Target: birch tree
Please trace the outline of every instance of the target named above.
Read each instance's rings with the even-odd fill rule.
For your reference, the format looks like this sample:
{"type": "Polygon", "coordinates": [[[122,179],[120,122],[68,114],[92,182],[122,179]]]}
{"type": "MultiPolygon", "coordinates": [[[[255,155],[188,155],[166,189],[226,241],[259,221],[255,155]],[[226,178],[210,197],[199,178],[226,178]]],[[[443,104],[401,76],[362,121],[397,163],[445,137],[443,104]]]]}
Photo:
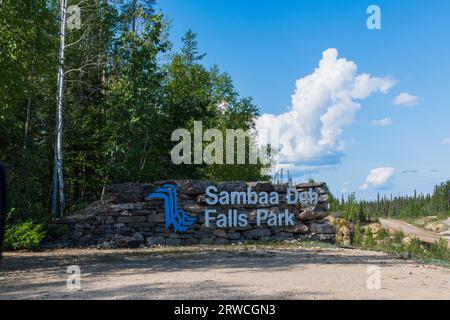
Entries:
{"type": "Polygon", "coordinates": [[[62,147],[63,139],[63,109],[64,87],[64,68],[65,46],[66,20],[67,0],[60,0],[60,7],[59,11],[60,15],[60,42],[58,60],[57,83],[57,95],[56,99],[57,103],[56,112],[56,124],[55,151],[55,160],[53,179],[53,202],[52,211],[54,215],[57,215],[58,209],[57,211],[58,193],[59,195],[59,214],[64,216],[65,202],[64,187],[63,164],[63,151],[62,147]]]}

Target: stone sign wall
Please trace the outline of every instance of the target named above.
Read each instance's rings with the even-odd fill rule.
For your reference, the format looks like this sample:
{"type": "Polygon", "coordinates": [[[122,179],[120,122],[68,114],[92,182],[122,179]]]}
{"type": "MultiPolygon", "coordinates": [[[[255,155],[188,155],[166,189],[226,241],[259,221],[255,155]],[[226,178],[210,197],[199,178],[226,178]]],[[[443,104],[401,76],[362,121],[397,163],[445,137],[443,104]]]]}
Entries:
{"type": "Polygon", "coordinates": [[[70,246],[81,247],[91,246],[104,247],[136,247],[148,245],[159,245],[221,244],[242,243],[247,241],[314,240],[333,242],[335,238],[332,226],[324,219],[328,214],[328,199],[325,183],[312,183],[300,184],[293,187],[299,192],[310,193],[312,189],[317,197],[316,202],[306,208],[299,203],[289,205],[286,200],[288,185],[276,185],[266,182],[247,183],[241,182],[226,182],[215,184],[205,181],[181,180],[166,182],[156,182],[149,184],[130,183],[108,186],[104,201],[94,203],[78,215],[61,218],[54,223],[53,228],[68,231],[58,237],[49,237],[46,241],[47,246],[66,247],[70,246]],[[167,231],[164,201],[158,199],[144,200],[148,195],[167,183],[176,184],[178,208],[189,217],[195,217],[196,220],[188,230],[175,232],[172,225],[167,231]],[[280,197],[279,203],[275,205],[269,203],[261,204],[218,204],[211,206],[206,203],[206,188],[213,184],[218,192],[224,191],[244,192],[248,190],[258,193],[277,193],[280,197]],[[207,227],[205,221],[205,210],[215,210],[219,213],[235,212],[246,212],[248,220],[247,226],[217,227],[212,217],[207,227]],[[275,226],[265,223],[258,225],[258,217],[268,218],[260,212],[274,212],[281,216],[286,212],[292,213],[294,225],[275,226]]]}

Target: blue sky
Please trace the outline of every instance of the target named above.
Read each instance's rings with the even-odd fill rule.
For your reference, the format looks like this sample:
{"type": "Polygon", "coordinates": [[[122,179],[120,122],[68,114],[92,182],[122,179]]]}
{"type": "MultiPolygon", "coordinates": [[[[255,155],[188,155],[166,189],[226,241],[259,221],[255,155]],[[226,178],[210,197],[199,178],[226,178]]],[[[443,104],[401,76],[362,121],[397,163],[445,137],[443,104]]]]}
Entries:
{"type": "MultiPolygon", "coordinates": [[[[332,165],[308,172],[297,172],[298,177],[327,181],[334,193],[355,191],[358,197],[373,198],[379,192],[383,194],[407,194],[416,189],[420,192],[430,192],[435,184],[450,178],[450,144],[443,143],[446,138],[450,138],[450,59],[450,1],[338,1],[326,0],[304,1],[230,0],[160,0],[158,6],[172,21],[170,37],[175,49],[179,48],[181,36],[190,28],[198,34],[200,51],[208,53],[204,61],[207,65],[218,64],[221,70],[230,73],[239,92],[244,96],[252,96],[262,113],[279,116],[292,110],[291,98],[296,89],[296,81],[314,73],[325,50],[335,48],[338,52],[336,59],[344,58],[358,66],[355,76],[366,73],[375,78],[396,81],[385,93],[376,90],[367,97],[354,101],[361,106],[354,114],[353,121],[343,127],[339,139],[345,146],[341,149],[331,148],[321,151],[331,153],[332,165]],[[381,8],[382,30],[369,30],[366,26],[367,8],[372,3],[381,8]],[[401,92],[417,97],[418,101],[412,106],[394,104],[394,100],[401,92]],[[373,125],[375,120],[390,119],[382,121],[386,126],[373,125]]],[[[314,166],[314,161],[308,161],[307,165],[314,166]]]]}

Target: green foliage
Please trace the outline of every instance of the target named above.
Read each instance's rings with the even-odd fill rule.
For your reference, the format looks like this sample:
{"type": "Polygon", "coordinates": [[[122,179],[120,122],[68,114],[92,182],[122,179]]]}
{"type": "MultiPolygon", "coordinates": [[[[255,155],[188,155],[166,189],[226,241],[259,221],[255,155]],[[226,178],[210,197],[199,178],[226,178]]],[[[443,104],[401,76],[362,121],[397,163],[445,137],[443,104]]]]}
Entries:
{"type": "Polygon", "coordinates": [[[432,261],[436,264],[440,264],[448,266],[450,262],[450,248],[447,240],[443,239],[431,244],[422,242],[416,238],[412,238],[405,242],[405,235],[401,232],[396,232],[391,235],[387,229],[379,229],[376,234],[376,238],[373,234],[372,231],[369,227],[364,235],[355,231],[355,235],[353,244],[367,249],[384,251],[385,252],[395,254],[408,254],[414,258],[420,259],[424,261],[432,261]]]}
{"type": "Polygon", "coordinates": [[[378,240],[382,240],[386,238],[390,235],[389,230],[382,228],[380,228],[377,233],[377,236],[378,240]]]}
{"type": "MultiPolygon", "coordinates": [[[[171,134],[175,129],[186,128],[192,133],[194,121],[202,121],[204,130],[217,127],[223,134],[228,129],[253,129],[258,109],[250,97],[240,97],[234,86],[232,77],[215,66],[209,68],[204,65],[195,33],[190,30],[183,36],[183,47],[173,53],[168,38],[167,20],[163,13],[155,10],[154,1],[134,0],[117,1],[69,0],[68,5],[79,4],[82,14],[82,28],[78,30],[66,30],[64,113],[64,137],[63,141],[66,208],[69,214],[100,198],[106,185],[120,182],[192,178],[214,180],[267,180],[261,173],[262,164],[216,165],[173,165],[170,152],[176,142],[171,141],[171,134]],[[228,105],[225,110],[218,105],[228,105]]],[[[0,121],[0,159],[8,166],[11,203],[9,223],[27,220],[48,221],[50,212],[54,157],[56,77],[59,36],[58,1],[35,0],[31,1],[4,1],[0,8],[0,121]]],[[[248,146],[254,144],[254,139],[248,139],[248,146]]]]}
{"type": "Polygon", "coordinates": [[[45,212],[47,192],[48,181],[47,168],[49,152],[49,143],[53,136],[52,122],[54,121],[54,114],[49,106],[53,103],[55,94],[54,90],[56,63],[56,48],[57,20],[53,10],[45,0],[34,1],[4,1],[0,6],[0,148],[0,160],[6,164],[9,174],[9,185],[12,209],[16,209],[14,219],[25,219],[45,212]],[[28,122],[28,135],[24,136],[25,127],[28,122]],[[30,110],[30,117],[27,123],[27,110],[30,110]]]}
{"type": "Polygon", "coordinates": [[[5,233],[5,247],[10,249],[17,250],[27,249],[28,250],[34,250],[38,248],[46,233],[42,224],[36,224],[30,220],[25,222],[16,224],[12,226],[8,227],[5,233]]]}
{"type": "Polygon", "coordinates": [[[359,221],[358,220],[355,226],[355,229],[353,237],[352,242],[354,245],[361,245],[363,242],[363,229],[362,231],[361,225],[359,221]]]}
{"type": "Polygon", "coordinates": [[[204,58],[207,54],[199,54],[197,47],[198,47],[198,43],[196,39],[196,35],[190,28],[183,37],[182,40],[184,44],[184,45],[181,51],[181,55],[183,58],[183,62],[185,66],[189,66],[204,58]]]}
{"type": "Polygon", "coordinates": [[[406,219],[424,216],[438,216],[442,218],[450,216],[450,181],[446,181],[435,187],[432,194],[417,194],[416,192],[411,196],[382,197],[378,195],[377,199],[373,201],[356,201],[353,193],[346,199],[342,198],[341,202],[335,198],[331,198],[330,205],[332,211],[341,211],[345,213],[346,218],[356,219],[362,222],[368,222],[376,219],[380,217],[389,217],[406,219]]]}
{"type": "Polygon", "coordinates": [[[401,242],[405,236],[403,232],[401,231],[396,231],[393,233],[394,241],[397,242],[401,242]]]}
{"type": "Polygon", "coordinates": [[[357,202],[356,199],[355,193],[353,193],[348,196],[347,200],[342,207],[343,209],[344,217],[348,220],[354,221],[358,221],[363,222],[357,218],[359,218],[359,207],[357,202]]]}
{"type": "Polygon", "coordinates": [[[369,226],[369,229],[368,227],[365,234],[364,245],[367,247],[372,247],[376,244],[375,243],[372,230],[369,226]]]}
{"type": "Polygon", "coordinates": [[[448,241],[444,239],[440,239],[440,240],[433,244],[429,247],[428,252],[429,257],[428,258],[450,261],[450,251],[448,245],[448,241]]]}

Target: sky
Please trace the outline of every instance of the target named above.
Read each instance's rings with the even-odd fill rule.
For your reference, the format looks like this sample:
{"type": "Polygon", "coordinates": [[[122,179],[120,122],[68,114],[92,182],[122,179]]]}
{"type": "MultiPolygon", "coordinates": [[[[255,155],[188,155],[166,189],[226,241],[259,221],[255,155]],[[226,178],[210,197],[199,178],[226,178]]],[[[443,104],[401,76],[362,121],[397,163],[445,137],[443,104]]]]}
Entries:
{"type": "Polygon", "coordinates": [[[309,1],[291,0],[279,1],[255,0],[160,0],[158,6],[171,21],[170,38],[176,51],[180,46],[180,38],[190,28],[197,34],[200,52],[208,53],[203,62],[207,65],[217,64],[221,70],[230,74],[240,95],[253,97],[262,115],[257,121],[257,128],[271,126],[280,130],[280,167],[288,168],[297,180],[313,179],[327,182],[332,192],[338,196],[355,192],[357,198],[374,199],[378,193],[387,195],[410,194],[414,191],[430,193],[435,185],[450,178],[450,58],[450,0],[429,1],[421,0],[372,1],[352,0],[344,1],[322,0],[309,1]],[[369,5],[377,5],[381,11],[381,29],[369,30],[366,21],[372,15],[366,12],[369,5]]]}

